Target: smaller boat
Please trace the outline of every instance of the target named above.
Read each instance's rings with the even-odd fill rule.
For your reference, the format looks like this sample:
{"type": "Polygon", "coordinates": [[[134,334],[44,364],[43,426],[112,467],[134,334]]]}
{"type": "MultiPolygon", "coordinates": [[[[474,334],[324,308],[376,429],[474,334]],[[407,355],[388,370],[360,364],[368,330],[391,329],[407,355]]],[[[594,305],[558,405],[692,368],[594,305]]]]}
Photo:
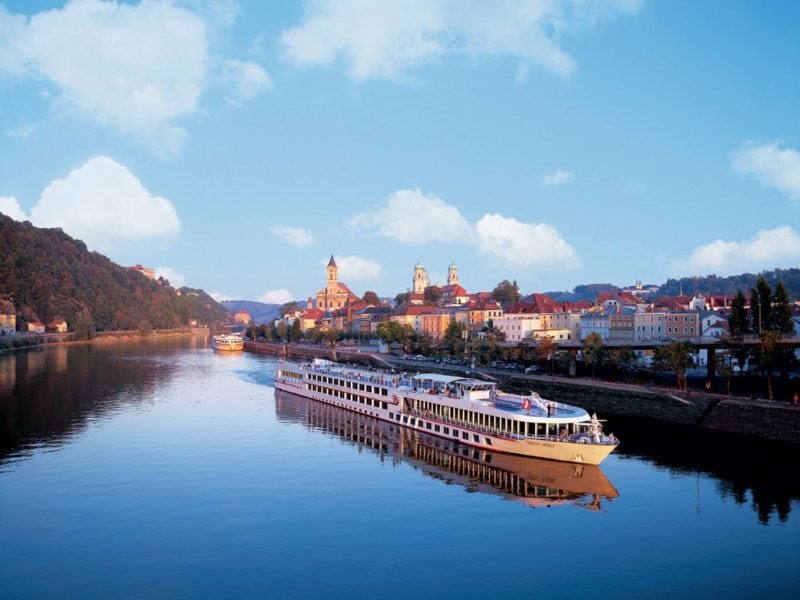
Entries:
{"type": "Polygon", "coordinates": [[[244,341],[242,336],[233,334],[222,334],[220,335],[213,336],[212,343],[213,348],[218,351],[232,352],[243,351],[244,347],[244,341]]]}

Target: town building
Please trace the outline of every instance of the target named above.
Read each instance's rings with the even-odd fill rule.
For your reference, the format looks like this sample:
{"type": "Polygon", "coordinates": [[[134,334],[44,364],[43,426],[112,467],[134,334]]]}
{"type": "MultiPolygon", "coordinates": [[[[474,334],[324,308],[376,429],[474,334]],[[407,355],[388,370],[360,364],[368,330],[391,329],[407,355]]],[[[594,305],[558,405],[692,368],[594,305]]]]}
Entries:
{"type": "Polygon", "coordinates": [[[326,269],[326,275],[327,277],[326,286],[317,292],[317,297],[316,308],[325,311],[343,308],[350,301],[358,300],[358,298],[345,284],[338,281],[338,267],[334,259],[332,254],[326,269]]]}
{"type": "Polygon", "coordinates": [[[250,324],[253,320],[250,314],[245,310],[239,310],[234,313],[234,321],[237,323],[241,323],[246,325],[250,324]]]}
{"type": "Polygon", "coordinates": [[[44,334],[46,329],[45,325],[43,323],[36,321],[27,323],[27,329],[29,333],[39,333],[44,334]]]}
{"type": "Polygon", "coordinates": [[[634,320],[635,310],[631,307],[624,306],[619,308],[619,311],[610,313],[608,317],[609,337],[609,341],[616,342],[631,342],[634,338],[634,320]]]}
{"type": "Polygon", "coordinates": [[[650,341],[663,339],[665,330],[665,320],[666,312],[642,311],[634,313],[634,341],[650,341]]]}
{"type": "Polygon", "coordinates": [[[414,267],[412,282],[412,292],[415,294],[424,294],[424,289],[430,286],[430,278],[426,269],[418,262],[414,267]]]}
{"type": "Polygon", "coordinates": [[[699,313],[692,311],[685,311],[683,312],[677,312],[667,313],[664,317],[664,324],[666,336],[671,339],[682,340],[697,340],[700,334],[700,326],[699,313]]]}
{"type": "Polygon", "coordinates": [[[0,295],[0,335],[14,335],[16,332],[16,311],[12,297],[9,295],[0,295]]]}
{"type": "Polygon", "coordinates": [[[47,325],[47,330],[54,333],[67,333],[68,327],[66,320],[61,316],[55,316],[47,325]]]}
{"type": "Polygon", "coordinates": [[[599,335],[604,341],[609,339],[610,332],[609,327],[609,313],[602,309],[596,309],[587,312],[580,316],[580,338],[583,340],[593,333],[599,335]]]}
{"type": "Polygon", "coordinates": [[[152,268],[144,267],[140,264],[136,264],[129,269],[140,273],[146,277],[151,280],[156,280],[155,270],[152,268]]]}
{"type": "Polygon", "coordinates": [[[472,334],[492,328],[495,320],[503,316],[502,306],[497,302],[493,300],[482,299],[480,300],[472,300],[465,305],[468,316],[468,329],[472,334]]]}

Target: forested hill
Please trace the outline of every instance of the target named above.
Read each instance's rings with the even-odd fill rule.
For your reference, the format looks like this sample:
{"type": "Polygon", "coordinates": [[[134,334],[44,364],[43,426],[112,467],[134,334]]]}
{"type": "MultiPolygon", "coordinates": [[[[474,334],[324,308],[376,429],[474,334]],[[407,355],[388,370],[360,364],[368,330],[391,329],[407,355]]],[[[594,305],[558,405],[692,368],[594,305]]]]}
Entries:
{"type": "Polygon", "coordinates": [[[16,306],[18,321],[38,321],[49,323],[55,316],[63,316],[72,330],[82,330],[93,327],[99,330],[129,330],[151,327],[156,329],[179,327],[195,320],[202,324],[229,321],[229,313],[202,290],[182,288],[180,296],[167,282],[150,280],[140,273],[116,264],[101,254],[88,251],[84,243],[69,236],[60,229],[44,229],[35,227],[27,222],[21,224],[0,213],[0,294],[12,294],[16,306]]]}
{"type": "Polygon", "coordinates": [[[751,289],[755,287],[759,275],[763,274],[773,290],[778,280],[782,280],[791,298],[800,298],[800,268],[790,268],[788,269],[776,269],[755,274],[749,273],[725,277],[714,275],[698,277],[687,277],[679,279],[670,279],[660,287],[660,294],[674,296],[680,294],[692,295],[697,294],[713,295],[734,294],[738,291],[742,291],[748,298],[751,289]]]}

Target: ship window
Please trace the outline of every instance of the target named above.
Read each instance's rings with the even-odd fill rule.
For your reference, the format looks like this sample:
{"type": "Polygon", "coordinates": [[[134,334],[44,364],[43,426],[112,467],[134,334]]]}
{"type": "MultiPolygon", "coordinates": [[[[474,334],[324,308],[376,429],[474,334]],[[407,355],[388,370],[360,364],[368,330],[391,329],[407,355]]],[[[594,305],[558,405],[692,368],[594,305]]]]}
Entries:
{"type": "Polygon", "coordinates": [[[439,425],[435,425],[434,427],[434,431],[436,432],[440,432],[440,427],[439,425]]]}
{"type": "Polygon", "coordinates": [[[408,418],[407,416],[403,416],[402,420],[404,424],[405,423],[408,423],[408,418]]]}
{"type": "Polygon", "coordinates": [[[410,420],[412,426],[415,426],[416,424],[416,420],[415,418],[411,418],[411,422],[410,420]]]}
{"type": "Polygon", "coordinates": [[[469,438],[469,436],[467,432],[462,432],[462,439],[468,440],[469,438]]]}
{"type": "Polygon", "coordinates": [[[389,418],[393,419],[394,417],[394,415],[391,411],[389,414],[389,418]]]}
{"type": "Polygon", "coordinates": [[[381,406],[385,411],[388,407],[388,403],[386,402],[381,402],[381,406]]]}
{"type": "Polygon", "coordinates": [[[479,435],[473,434],[473,440],[474,442],[479,443],[480,441],[479,435]]]}
{"type": "Polygon", "coordinates": [[[431,423],[429,422],[426,423],[426,427],[429,431],[431,428],[431,423]]]}
{"type": "Polygon", "coordinates": [[[457,438],[459,434],[459,431],[455,429],[453,431],[453,436],[457,438]]]}
{"type": "Polygon", "coordinates": [[[484,438],[486,446],[487,445],[492,445],[490,438],[486,437],[484,438]]]}
{"type": "Polygon", "coordinates": [[[401,417],[401,415],[399,414],[397,415],[396,416],[396,420],[399,421],[400,421],[401,417]]]}
{"type": "Polygon", "coordinates": [[[449,427],[444,427],[444,434],[449,435],[450,433],[449,427]]]}

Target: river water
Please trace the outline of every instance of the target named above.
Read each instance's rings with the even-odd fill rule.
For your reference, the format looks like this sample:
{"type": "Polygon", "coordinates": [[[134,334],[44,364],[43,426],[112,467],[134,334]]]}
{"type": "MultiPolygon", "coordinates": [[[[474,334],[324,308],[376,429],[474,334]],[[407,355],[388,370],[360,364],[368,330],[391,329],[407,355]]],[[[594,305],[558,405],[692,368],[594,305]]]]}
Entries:
{"type": "Polygon", "coordinates": [[[197,340],[61,347],[0,356],[0,598],[217,598],[221,597],[366,598],[676,597],[794,598],[800,588],[800,466],[797,449],[610,418],[607,425],[623,442],[599,469],[480,453],[274,391],[274,359],[250,354],[219,355],[197,340]]]}

